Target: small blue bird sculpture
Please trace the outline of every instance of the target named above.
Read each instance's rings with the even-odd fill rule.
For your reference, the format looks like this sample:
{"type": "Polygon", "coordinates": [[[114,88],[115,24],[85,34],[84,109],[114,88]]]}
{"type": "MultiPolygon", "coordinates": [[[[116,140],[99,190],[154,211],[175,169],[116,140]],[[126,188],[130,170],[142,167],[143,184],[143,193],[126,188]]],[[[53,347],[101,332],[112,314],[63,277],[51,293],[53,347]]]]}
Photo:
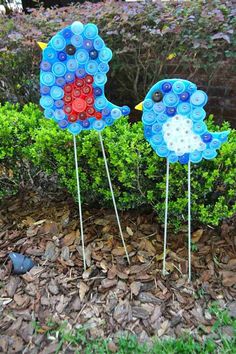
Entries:
{"type": "Polygon", "coordinates": [[[167,231],[168,205],[169,175],[169,164],[179,162],[182,164],[188,164],[188,237],[189,243],[188,247],[189,255],[189,280],[191,280],[191,243],[190,182],[190,163],[199,163],[202,159],[211,160],[217,156],[217,151],[228,138],[229,131],[217,132],[209,132],[204,121],[206,114],[204,107],[207,102],[208,98],[205,92],[197,89],[196,85],[188,80],[178,79],[170,79],[157,82],[148,92],[143,102],[137,105],[135,108],[143,111],[142,120],[144,127],[144,136],[159,156],[167,159],[166,197],[165,216],[164,242],[163,273],[166,274],[166,253],[167,231]]]}

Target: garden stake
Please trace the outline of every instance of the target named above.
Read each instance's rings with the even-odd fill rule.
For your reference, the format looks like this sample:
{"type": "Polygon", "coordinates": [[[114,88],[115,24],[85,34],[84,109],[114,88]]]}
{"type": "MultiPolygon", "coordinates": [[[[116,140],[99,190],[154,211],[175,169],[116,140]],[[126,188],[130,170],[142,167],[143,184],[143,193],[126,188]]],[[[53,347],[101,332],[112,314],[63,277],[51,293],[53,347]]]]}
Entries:
{"type": "Polygon", "coordinates": [[[108,62],[112,59],[112,52],[105,44],[103,40],[99,35],[97,26],[91,23],[84,25],[80,22],[76,21],[71,25],[66,27],[54,35],[48,43],[37,42],[42,50],[42,60],[40,66],[40,94],[41,92],[40,104],[44,110],[44,114],[47,119],[51,119],[55,121],[61,129],[66,130],[73,134],[77,189],[79,209],[80,227],[84,270],[86,269],[85,248],[83,229],[82,210],[78,166],[76,139],[76,135],[85,130],[96,130],[99,134],[103,155],[117,220],[128,263],[129,259],[120,223],[111,182],[101,135],[100,133],[105,127],[113,125],[117,119],[130,113],[130,109],[126,106],[120,107],[108,101],[104,93],[104,88],[107,81],[106,75],[109,70],[108,62]]]}
{"type": "Polygon", "coordinates": [[[112,197],[112,199],[116,216],[118,226],[120,234],[125,252],[128,263],[130,264],[130,261],[127,249],[124,238],[122,230],[119,216],[116,203],[112,185],[109,170],[107,160],[104,147],[102,136],[101,132],[98,132],[102,151],[105,165],[107,176],[111,193],[112,197]]]}
{"type": "Polygon", "coordinates": [[[188,194],[188,280],[191,281],[191,162],[195,164],[199,163],[203,159],[210,160],[217,156],[217,151],[224,142],[228,139],[229,131],[210,133],[204,121],[206,113],[203,108],[207,101],[207,96],[205,92],[197,89],[197,85],[187,80],[177,79],[161,80],[154,85],[147,94],[143,102],[137,105],[135,108],[143,111],[142,119],[144,126],[144,135],[159,157],[167,158],[166,179],[165,211],[164,232],[163,275],[168,274],[166,270],[167,228],[168,220],[169,184],[169,163],[174,163],[178,162],[188,165],[188,194]]]}

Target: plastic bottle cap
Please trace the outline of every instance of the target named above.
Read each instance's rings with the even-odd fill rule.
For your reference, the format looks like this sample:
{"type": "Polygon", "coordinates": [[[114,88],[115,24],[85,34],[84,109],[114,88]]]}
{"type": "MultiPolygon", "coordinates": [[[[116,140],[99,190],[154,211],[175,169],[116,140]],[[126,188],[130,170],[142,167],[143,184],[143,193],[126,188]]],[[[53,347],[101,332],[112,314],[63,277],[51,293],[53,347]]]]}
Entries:
{"type": "Polygon", "coordinates": [[[64,76],[66,72],[66,67],[63,63],[59,62],[57,62],[53,64],[52,69],[53,74],[58,77],[64,76]]]}
{"type": "Polygon", "coordinates": [[[196,91],[191,95],[190,100],[191,103],[196,106],[204,106],[206,104],[207,100],[207,96],[204,91],[198,90],[196,91]]]}
{"type": "Polygon", "coordinates": [[[94,104],[94,100],[93,96],[88,96],[85,98],[87,105],[91,105],[94,104]]]}
{"type": "Polygon", "coordinates": [[[89,56],[88,52],[84,49],[80,49],[76,52],[75,57],[76,61],[77,60],[79,64],[84,64],[89,60],[89,56]]]}
{"type": "Polygon", "coordinates": [[[84,78],[86,74],[86,72],[84,68],[81,68],[77,69],[75,73],[78,78],[84,78]]]}
{"type": "Polygon", "coordinates": [[[69,103],[72,101],[72,97],[69,95],[65,95],[64,98],[64,102],[69,103]]]}
{"type": "Polygon", "coordinates": [[[172,87],[171,83],[167,82],[166,82],[162,84],[162,91],[165,93],[169,92],[170,90],[171,92],[172,87]]]}
{"type": "Polygon", "coordinates": [[[53,36],[50,42],[51,45],[53,49],[55,49],[57,51],[61,51],[65,48],[66,44],[66,42],[63,36],[58,34],[54,36],[53,36]]]}
{"type": "Polygon", "coordinates": [[[68,27],[66,28],[62,31],[63,38],[64,37],[66,39],[70,39],[72,37],[73,33],[69,27],[68,27]]]}
{"type": "Polygon", "coordinates": [[[189,157],[190,161],[194,163],[199,163],[202,159],[202,153],[199,151],[195,151],[191,153],[189,157]]]}
{"type": "Polygon", "coordinates": [[[49,71],[51,69],[51,65],[50,62],[46,61],[42,61],[40,65],[40,68],[44,71],[49,71]]]}
{"type": "Polygon", "coordinates": [[[63,87],[64,86],[66,82],[64,78],[63,77],[60,77],[56,78],[56,85],[61,86],[59,87],[63,87]]]}
{"type": "Polygon", "coordinates": [[[62,129],[66,129],[68,125],[68,121],[65,119],[61,120],[58,122],[59,127],[62,129]]]}
{"type": "Polygon", "coordinates": [[[169,116],[174,116],[176,113],[176,108],[174,107],[166,107],[166,114],[169,116]]]}
{"type": "Polygon", "coordinates": [[[180,163],[183,164],[187,164],[189,160],[189,154],[187,153],[184,154],[178,157],[180,163]]]}
{"type": "Polygon", "coordinates": [[[95,84],[99,86],[102,85],[104,85],[107,81],[107,76],[103,73],[99,73],[99,72],[95,74],[94,79],[95,84]]]}
{"type": "Polygon", "coordinates": [[[122,113],[120,109],[118,108],[113,108],[111,111],[111,116],[113,119],[117,119],[121,117],[122,115],[122,113]]]}
{"type": "Polygon", "coordinates": [[[68,60],[66,65],[68,70],[71,71],[76,71],[78,67],[78,62],[74,59],[70,59],[68,60]]]}
{"type": "Polygon", "coordinates": [[[86,109],[86,113],[90,116],[93,116],[95,114],[95,110],[94,107],[89,107],[86,109]]]}
{"type": "Polygon", "coordinates": [[[165,110],[165,106],[162,102],[158,102],[154,104],[153,107],[153,111],[158,114],[164,112],[165,110]]]}
{"type": "Polygon", "coordinates": [[[162,124],[158,123],[156,123],[152,125],[152,132],[155,134],[161,131],[162,129],[162,124]]]}
{"type": "Polygon", "coordinates": [[[130,108],[127,106],[123,106],[121,109],[122,115],[125,116],[129,115],[130,113],[130,108]]]}
{"type": "Polygon", "coordinates": [[[95,60],[91,60],[87,62],[85,66],[85,68],[86,72],[92,75],[94,75],[98,70],[98,65],[96,61],[95,60]]]}
{"type": "Polygon", "coordinates": [[[91,40],[87,39],[86,38],[83,42],[83,47],[87,50],[89,50],[93,48],[93,42],[91,40]]]}
{"type": "Polygon", "coordinates": [[[80,124],[75,122],[76,123],[71,123],[68,128],[71,133],[74,134],[79,134],[81,132],[82,128],[80,124]]]}
{"type": "Polygon", "coordinates": [[[186,115],[191,112],[191,105],[187,102],[184,102],[180,103],[177,107],[177,113],[181,114],[182,115],[186,115]]]}
{"type": "Polygon", "coordinates": [[[109,70],[109,65],[107,63],[103,62],[101,62],[98,66],[98,70],[103,73],[107,73],[109,70]]]}
{"type": "Polygon", "coordinates": [[[103,41],[101,37],[97,36],[94,40],[93,44],[95,49],[99,51],[103,48],[105,47],[104,41],[103,41]]]}
{"type": "Polygon", "coordinates": [[[54,77],[53,73],[49,72],[41,72],[40,75],[40,81],[43,85],[48,86],[53,86],[55,82],[55,75],[54,77]]]}
{"type": "Polygon", "coordinates": [[[97,26],[91,23],[89,23],[85,26],[84,31],[84,35],[89,39],[94,39],[98,34],[98,30],[97,26]]]}
{"type": "Polygon", "coordinates": [[[76,98],[73,100],[72,107],[75,112],[79,112],[79,113],[84,111],[85,110],[87,105],[85,101],[86,100],[84,100],[81,98],[76,98]]]}
{"type": "Polygon", "coordinates": [[[71,44],[75,47],[77,48],[82,47],[83,43],[83,37],[80,35],[73,35],[71,39],[71,44]]]}
{"type": "Polygon", "coordinates": [[[63,120],[65,117],[65,113],[63,109],[56,109],[54,113],[55,120],[58,121],[63,120]]]}
{"type": "Polygon", "coordinates": [[[54,116],[54,110],[50,108],[48,108],[44,110],[44,116],[48,119],[52,119],[54,116]]]}
{"type": "Polygon", "coordinates": [[[50,87],[43,85],[41,85],[40,88],[40,93],[44,95],[47,95],[50,91],[50,87]]]}
{"type": "Polygon", "coordinates": [[[109,116],[111,111],[108,107],[104,107],[106,108],[102,109],[102,115],[105,117],[109,116]]]}
{"type": "Polygon", "coordinates": [[[184,92],[180,94],[180,98],[182,102],[183,100],[184,102],[188,100],[190,96],[190,94],[186,91],[184,91],[184,92]]]}
{"type": "Polygon", "coordinates": [[[105,116],[105,122],[107,126],[109,126],[113,125],[114,121],[115,121],[111,116],[107,116],[106,118],[105,116]]]}
{"type": "Polygon", "coordinates": [[[109,48],[105,47],[104,48],[100,50],[99,54],[99,58],[101,62],[109,62],[112,58],[112,52],[109,48]]]}
{"type": "Polygon", "coordinates": [[[168,94],[164,95],[163,101],[166,106],[172,107],[177,106],[177,105],[179,101],[179,99],[177,95],[173,93],[166,93],[168,94]]]}
{"type": "Polygon", "coordinates": [[[150,99],[145,99],[143,102],[143,109],[146,110],[151,110],[153,106],[153,101],[150,99]]]}
{"type": "Polygon", "coordinates": [[[163,123],[164,123],[168,120],[168,116],[165,114],[158,114],[157,117],[157,121],[163,123]]]}
{"type": "Polygon", "coordinates": [[[63,52],[59,52],[58,54],[58,58],[60,61],[64,61],[68,58],[67,57],[66,53],[63,52]]]}
{"type": "Polygon", "coordinates": [[[95,87],[94,90],[94,95],[97,96],[101,96],[103,93],[102,89],[99,87],[95,87]]]}
{"type": "Polygon", "coordinates": [[[150,111],[151,112],[144,112],[142,118],[143,123],[149,125],[150,125],[156,122],[156,116],[154,112],[150,111]]]}
{"type": "Polygon", "coordinates": [[[89,120],[85,120],[82,122],[82,126],[84,129],[88,129],[90,127],[90,123],[89,120]]]}
{"type": "Polygon", "coordinates": [[[204,120],[206,116],[206,114],[205,110],[201,107],[196,107],[198,108],[193,109],[191,113],[191,116],[192,120],[197,122],[198,121],[204,120]]]}
{"type": "Polygon", "coordinates": [[[105,126],[105,122],[102,120],[95,120],[93,123],[92,128],[98,131],[99,131],[103,130],[105,126]]]}
{"type": "Polygon", "coordinates": [[[68,117],[68,121],[72,123],[73,123],[77,121],[77,118],[75,114],[70,114],[68,117]]]}
{"type": "Polygon", "coordinates": [[[46,47],[43,51],[43,60],[52,62],[53,61],[55,60],[57,56],[57,52],[50,46],[46,47]]]}
{"type": "Polygon", "coordinates": [[[65,75],[65,78],[66,82],[73,82],[75,79],[75,74],[71,72],[67,72],[65,75]]]}
{"type": "Polygon", "coordinates": [[[179,94],[183,93],[185,90],[185,85],[183,81],[179,80],[178,80],[174,82],[172,88],[174,93],[179,94]]]}
{"type": "Polygon", "coordinates": [[[73,94],[72,92],[73,96],[74,97],[76,98],[81,96],[81,90],[80,89],[75,87],[73,90],[73,94]]]}
{"type": "Polygon", "coordinates": [[[92,88],[90,86],[86,85],[82,87],[82,92],[86,95],[90,94],[92,92],[92,88]]]}
{"type": "Polygon", "coordinates": [[[202,153],[202,155],[205,159],[209,160],[215,158],[217,156],[217,152],[213,149],[207,149],[209,148],[205,149],[202,153]]]}
{"type": "Polygon", "coordinates": [[[210,143],[212,140],[212,135],[210,133],[206,133],[202,135],[201,138],[204,143],[210,143]]]}
{"type": "Polygon", "coordinates": [[[86,112],[81,112],[80,114],[79,112],[78,118],[79,120],[84,121],[87,117],[86,112]]]}
{"type": "Polygon", "coordinates": [[[157,146],[157,148],[155,150],[157,154],[161,157],[167,157],[169,153],[169,151],[165,145],[160,145],[162,146],[157,146]]]}
{"type": "Polygon", "coordinates": [[[82,33],[84,29],[84,25],[80,22],[78,21],[76,21],[72,23],[71,28],[72,32],[75,34],[80,34],[82,33]]]}
{"type": "Polygon", "coordinates": [[[171,163],[175,163],[179,160],[178,159],[177,155],[173,152],[169,154],[168,157],[168,161],[171,163]]]}
{"type": "Polygon", "coordinates": [[[62,98],[63,98],[64,94],[64,92],[62,88],[58,86],[52,86],[51,91],[50,89],[50,94],[54,100],[58,100],[62,98]]]}
{"type": "Polygon", "coordinates": [[[65,105],[64,104],[63,100],[59,99],[60,100],[56,100],[55,103],[55,107],[57,108],[61,108],[65,105]]]}
{"type": "Polygon", "coordinates": [[[94,77],[90,75],[86,75],[85,79],[84,79],[87,84],[92,84],[94,80],[93,78],[94,77]]]}
{"type": "Polygon", "coordinates": [[[150,143],[154,145],[159,145],[163,143],[163,137],[162,133],[157,133],[159,134],[152,135],[151,140],[150,138],[150,143]]]}
{"type": "Polygon", "coordinates": [[[42,96],[40,99],[40,104],[44,109],[53,107],[54,103],[54,101],[52,97],[48,95],[44,95],[46,96],[42,96]]]}
{"type": "Polygon", "coordinates": [[[95,108],[99,110],[100,110],[104,109],[107,105],[108,101],[107,100],[104,96],[98,96],[100,97],[96,97],[95,102],[95,108]]]}

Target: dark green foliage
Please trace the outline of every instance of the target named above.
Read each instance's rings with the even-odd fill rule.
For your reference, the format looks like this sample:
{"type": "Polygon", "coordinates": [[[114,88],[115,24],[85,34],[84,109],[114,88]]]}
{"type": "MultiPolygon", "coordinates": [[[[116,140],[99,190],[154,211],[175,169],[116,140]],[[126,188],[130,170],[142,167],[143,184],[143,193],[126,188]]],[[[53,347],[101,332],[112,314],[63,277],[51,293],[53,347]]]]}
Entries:
{"type": "MultiPolygon", "coordinates": [[[[45,119],[37,106],[32,104],[25,105],[21,112],[18,106],[7,104],[0,108],[0,156],[1,164],[0,193],[3,195],[17,190],[20,181],[25,184],[29,178],[33,179],[41,171],[47,172],[48,175],[56,174],[62,184],[76,197],[76,187],[72,135],[59,129],[54,122],[45,119]]],[[[156,210],[159,220],[163,220],[164,210],[166,160],[158,157],[143,137],[143,130],[141,122],[130,125],[125,117],[118,120],[114,126],[104,130],[103,136],[116,198],[120,209],[124,209],[151,206],[156,210]]],[[[217,225],[222,219],[231,217],[236,211],[236,199],[235,195],[236,185],[235,177],[236,173],[236,131],[232,129],[228,142],[223,145],[217,158],[211,161],[203,161],[199,164],[192,166],[192,214],[193,220],[206,224],[217,225]]],[[[112,205],[110,193],[97,132],[96,131],[84,132],[78,136],[78,158],[83,200],[90,204],[95,202],[107,207],[112,205]]],[[[170,169],[170,202],[169,206],[170,222],[175,228],[184,223],[187,215],[187,167],[179,164],[173,164],[170,169]]],[[[210,130],[224,130],[228,128],[226,122],[222,128],[214,125],[211,116],[208,120],[208,126],[210,130]]]]}
{"type": "Polygon", "coordinates": [[[84,22],[93,21],[99,26],[101,33],[107,44],[114,52],[111,71],[107,86],[111,101],[122,105],[126,103],[132,106],[144,97],[148,89],[157,81],[165,77],[174,77],[180,75],[186,79],[195,80],[197,84],[203,84],[198,80],[201,75],[205,77],[204,82],[205,86],[211,83],[215,76],[219,74],[224,67],[227,59],[229,70],[235,70],[235,18],[233,10],[233,1],[224,2],[220,0],[206,1],[199,0],[188,2],[154,2],[138,2],[134,3],[116,2],[104,2],[96,4],[89,3],[51,10],[38,9],[33,11],[31,15],[16,15],[10,18],[4,17],[0,18],[0,42],[2,48],[0,54],[0,102],[6,101],[17,102],[21,104],[29,102],[38,102],[38,78],[40,55],[40,51],[35,41],[47,41],[60,29],[76,20],[84,22]]]}

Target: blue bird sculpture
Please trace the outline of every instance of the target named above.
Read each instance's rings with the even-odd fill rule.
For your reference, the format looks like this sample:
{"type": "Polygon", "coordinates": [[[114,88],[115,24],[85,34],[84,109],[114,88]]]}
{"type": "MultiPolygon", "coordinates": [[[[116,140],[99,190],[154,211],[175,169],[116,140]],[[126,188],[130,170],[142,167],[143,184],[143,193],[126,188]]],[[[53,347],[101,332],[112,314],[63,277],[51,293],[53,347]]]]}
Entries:
{"type": "Polygon", "coordinates": [[[202,159],[211,160],[217,156],[217,151],[226,140],[230,131],[216,132],[209,132],[204,121],[206,114],[204,107],[207,102],[208,98],[205,92],[197,89],[196,85],[188,80],[176,79],[170,79],[157,82],[148,92],[143,102],[139,103],[135,108],[143,111],[142,120],[144,127],[144,136],[158,155],[159,156],[167,159],[166,198],[165,218],[164,241],[164,250],[163,273],[166,273],[165,259],[166,255],[167,228],[168,206],[169,174],[169,163],[175,163],[188,164],[188,235],[189,243],[188,247],[189,253],[189,281],[191,278],[191,234],[190,221],[191,217],[190,212],[190,163],[199,163],[202,159]]]}

